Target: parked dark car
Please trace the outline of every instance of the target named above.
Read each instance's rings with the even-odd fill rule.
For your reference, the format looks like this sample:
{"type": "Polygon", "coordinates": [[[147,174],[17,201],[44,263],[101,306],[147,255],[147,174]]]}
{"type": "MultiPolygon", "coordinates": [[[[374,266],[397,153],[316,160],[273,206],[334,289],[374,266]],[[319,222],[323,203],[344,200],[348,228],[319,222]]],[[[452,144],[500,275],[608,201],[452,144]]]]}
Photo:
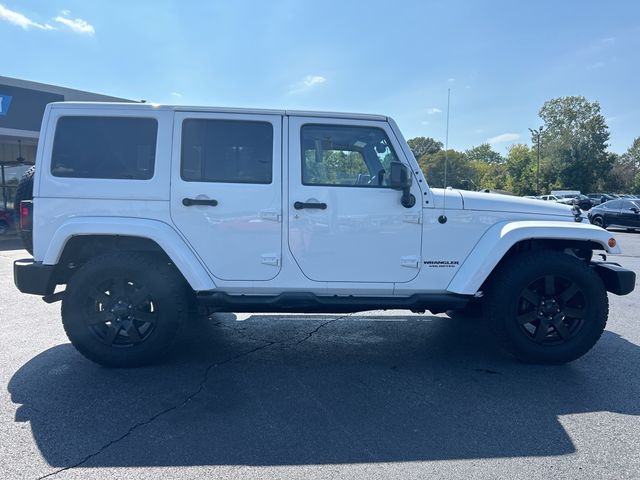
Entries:
{"type": "Polygon", "coordinates": [[[0,235],[3,235],[7,233],[13,224],[13,217],[12,212],[8,211],[9,210],[0,209],[0,235]]]}
{"type": "Polygon", "coordinates": [[[606,202],[614,199],[614,197],[608,194],[602,193],[590,193],[592,194],[587,194],[587,196],[592,202],[594,207],[595,206],[596,206],[606,202]]]}
{"type": "Polygon", "coordinates": [[[640,200],[619,199],[615,199],[592,208],[588,215],[590,222],[603,228],[612,227],[620,227],[630,230],[640,229],[640,200]]]}
{"type": "Polygon", "coordinates": [[[579,194],[581,195],[566,195],[561,197],[557,202],[562,203],[569,205],[576,205],[582,210],[588,210],[592,208],[593,204],[591,200],[585,195],[579,194]]]}

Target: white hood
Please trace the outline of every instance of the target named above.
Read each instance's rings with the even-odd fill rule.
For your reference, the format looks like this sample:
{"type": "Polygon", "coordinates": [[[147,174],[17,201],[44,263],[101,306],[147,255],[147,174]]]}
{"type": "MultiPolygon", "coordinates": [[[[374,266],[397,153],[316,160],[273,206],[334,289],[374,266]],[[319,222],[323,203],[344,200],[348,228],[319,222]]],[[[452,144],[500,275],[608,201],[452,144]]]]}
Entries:
{"type": "Polygon", "coordinates": [[[571,210],[571,206],[551,201],[546,201],[535,199],[530,199],[513,196],[489,193],[459,190],[463,203],[463,209],[470,210],[491,211],[530,214],[561,216],[566,216],[573,217],[571,210]]]}

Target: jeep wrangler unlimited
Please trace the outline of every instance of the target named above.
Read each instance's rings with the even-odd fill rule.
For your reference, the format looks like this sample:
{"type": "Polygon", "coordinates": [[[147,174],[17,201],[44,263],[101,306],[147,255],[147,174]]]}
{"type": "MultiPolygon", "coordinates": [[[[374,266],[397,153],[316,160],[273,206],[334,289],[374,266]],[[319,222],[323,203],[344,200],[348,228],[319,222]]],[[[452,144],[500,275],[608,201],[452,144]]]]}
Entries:
{"type": "Polygon", "coordinates": [[[62,300],[61,317],[71,343],[87,358],[105,366],[137,366],[157,360],[170,346],[180,324],[186,321],[193,304],[215,311],[258,312],[351,312],[375,309],[403,309],[438,312],[479,306],[504,347],[525,362],[564,363],[584,355],[598,340],[608,319],[608,291],[621,296],[634,290],[635,274],[613,263],[594,261],[594,256],[621,252],[610,232],[589,224],[577,207],[485,193],[431,188],[394,121],[387,116],[293,111],[178,107],[140,104],[68,103],[50,103],[44,114],[35,170],[28,172],[22,191],[20,210],[22,231],[34,257],[14,263],[14,282],[21,292],[40,295],[48,302],[62,300]]]}

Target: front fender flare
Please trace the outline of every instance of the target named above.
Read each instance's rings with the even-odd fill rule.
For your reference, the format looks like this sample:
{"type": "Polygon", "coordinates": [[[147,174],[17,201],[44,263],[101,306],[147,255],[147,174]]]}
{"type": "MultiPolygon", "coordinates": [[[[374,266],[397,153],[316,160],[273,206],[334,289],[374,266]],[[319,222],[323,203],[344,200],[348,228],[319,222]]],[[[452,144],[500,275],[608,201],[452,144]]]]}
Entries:
{"type": "Polygon", "coordinates": [[[161,221],[148,219],[113,217],[74,217],[63,224],[57,229],[50,241],[42,262],[45,265],[53,265],[57,264],[68,240],[74,236],[85,235],[95,235],[128,236],[146,238],[152,240],[160,246],[180,271],[193,289],[197,291],[214,289],[215,285],[199,259],[180,235],[169,225],[161,221]]]}
{"type": "Polygon", "coordinates": [[[538,239],[591,241],[600,244],[606,252],[614,254],[621,252],[619,246],[609,247],[608,240],[614,236],[603,229],[590,224],[576,223],[557,221],[516,221],[514,222],[501,222],[488,229],[465,260],[449,284],[447,290],[453,293],[472,295],[476,293],[500,261],[513,245],[523,240],[538,239]]]}

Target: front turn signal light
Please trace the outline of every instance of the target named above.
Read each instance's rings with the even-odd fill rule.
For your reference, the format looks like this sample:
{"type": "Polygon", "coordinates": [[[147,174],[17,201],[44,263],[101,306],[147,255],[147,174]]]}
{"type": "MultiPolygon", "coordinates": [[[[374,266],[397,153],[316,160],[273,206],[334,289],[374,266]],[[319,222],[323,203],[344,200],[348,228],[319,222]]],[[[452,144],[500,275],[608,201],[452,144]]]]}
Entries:
{"type": "Polygon", "coordinates": [[[608,246],[611,248],[615,247],[617,244],[617,242],[615,238],[609,238],[608,241],[608,246]]]}

